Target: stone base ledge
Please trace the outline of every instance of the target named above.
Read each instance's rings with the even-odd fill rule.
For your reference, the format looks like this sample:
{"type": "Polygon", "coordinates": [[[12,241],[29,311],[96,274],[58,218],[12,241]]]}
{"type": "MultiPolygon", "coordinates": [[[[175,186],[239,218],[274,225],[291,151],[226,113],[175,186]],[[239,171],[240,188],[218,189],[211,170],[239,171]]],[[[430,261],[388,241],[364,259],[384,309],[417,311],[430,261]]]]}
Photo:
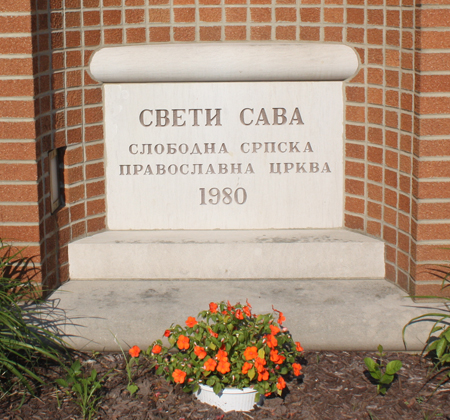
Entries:
{"type": "Polygon", "coordinates": [[[70,278],[79,280],[96,279],[252,279],[331,279],[335,278],[346,279],[385,278],[385,268],[384,259],[385,247],[382,241],[342,229],[306,230],[232,230],[184,231],[107,231],[74,242],[69,244],[70,278]]]}
{"type": "MultiPolygon", "coordinates": [[[[164,332],[172,323],[183,325],[188,316],[196,316],[199,312],[208,308],[211,301],[229,300],[232,304],[249,300],[255,313],[270,313],[273,305],[286,316],[285,326],[289,329],[296,341],[300,341],[306,350],[375,350],[380,343],[386,350],[399,351],[405,350],[402,339],[402,328],[411,319],[427,312],[446,311],[444,304],[414,303],[402,290],[385,280],[281,280],[277,281],[257,280],[206,280],[138,281],[126,279],[110,281],[69,281],[52,294],[43,306],[45,326],[52,327],[72,346],[83,351],[120,350],[118,342],[125,350],[136,344],[145,350],[155,339],[162,338],[164,332]]],[[[421,351],[433,323],[429,321],[413,324],[406,331],[407,351],[421,351]]]]}

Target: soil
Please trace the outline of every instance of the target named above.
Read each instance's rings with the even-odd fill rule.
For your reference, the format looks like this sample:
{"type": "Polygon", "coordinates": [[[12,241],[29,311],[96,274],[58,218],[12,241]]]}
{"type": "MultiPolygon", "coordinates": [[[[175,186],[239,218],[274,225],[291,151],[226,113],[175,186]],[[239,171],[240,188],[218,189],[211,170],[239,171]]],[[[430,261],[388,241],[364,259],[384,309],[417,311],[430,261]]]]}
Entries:
{"type": "MultiPolygon", "coordinates": [[[[155,374],[148,366],[142,365],[134,375],[134,381],[139,387],[138,393],[131,397],[126,388],[128,383],[123,355],[115,353],[99,354],[89,356],[80,354],[87,372],[94,367],[99,373],[99,377],[109,370],[114,370],[104,382],[101,391],[101,399],[97,407],[97,418],[102,420],[137,419],[141,420],[154,419],[182,420],[195,419],[225,420],[244,419],[271,420],[275,419],[336,420],[344,419],[393,420],[399,419],[414,420],[450,419],[450,382],[437,388],[439,378],[429,379],[429,372],[433,366],[431,362],[419,356],[405,353],[388,353],[384,360],[402,360],[403,366],[385,395],[376,395],[376,385],[371,382],[363,360],[367,357],[377,358],[376,353],[364,352],[321,351],[304,353],[302,377],[287,382],[287,391],[283,397],[268,397],[263,405],[245,413],[231,412],[225,413],[219,409],[198,402],[193,395],[186,394],[177,386],[169,384],[155,374]]],[[[42,387],[35,398],[28,397],[20,408],[20,394],[13,394],[6,400],[0,401],[0,420],[57,420],[82,419],[81,412],[73,396],[67,396],[55,387],[54,379],[64,376],[57,368],[42,370],[49,385],[42,387]]]]}

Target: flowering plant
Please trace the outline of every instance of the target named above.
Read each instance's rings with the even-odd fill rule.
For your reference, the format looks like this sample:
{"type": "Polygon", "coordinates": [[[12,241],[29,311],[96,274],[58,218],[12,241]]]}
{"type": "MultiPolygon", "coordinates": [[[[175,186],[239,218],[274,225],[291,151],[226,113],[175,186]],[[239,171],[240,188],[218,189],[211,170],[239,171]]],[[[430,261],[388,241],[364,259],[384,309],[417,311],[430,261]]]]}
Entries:
{"type": "Polygon", "coordinates": [[[211,386],[216,394],[227,387],[239,388],[252,387],[257,391],[256,400],[260,394],[267,396],[273,393],[281,394],[286,385],[284,376],[292,373],[296,376],[301,375],[302,366],[295,361],[303,350],[299,342],[294,342],[287,329],[283,325],[285,318],[283,313],[273,308],[279,314],[276,322],[273,314],[256,315],[251,313],[251,306],[247,301],[245,307],[239,303],[233,306],[228,302],[210,303],[209,310],[200,312],[197,317],[188,317],[185,328],[179,325],[172,326],[164,332],[171,346],[165,347],[161,340],[156,340],[145,353],[157,363],[156,373],[163,376],[170,382],[182,384],[185,392],[196,392],[201,384],[211,386]]]}

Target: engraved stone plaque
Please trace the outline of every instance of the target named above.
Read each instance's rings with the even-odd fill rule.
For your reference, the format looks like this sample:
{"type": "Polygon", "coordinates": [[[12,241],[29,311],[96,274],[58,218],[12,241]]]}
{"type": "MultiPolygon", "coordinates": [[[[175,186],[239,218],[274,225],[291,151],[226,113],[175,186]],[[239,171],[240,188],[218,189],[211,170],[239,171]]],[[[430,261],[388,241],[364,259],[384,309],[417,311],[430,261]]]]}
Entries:
{"type": "Polygon", "coordinates": [[[225,83],[135,83],[105,85],[105,109],[107,173],[107,223],[110,230],[187,229],[260,229],[333,228],[342,226],[343,208],[343,103],[341,82],[231,82],[225,83]]]}

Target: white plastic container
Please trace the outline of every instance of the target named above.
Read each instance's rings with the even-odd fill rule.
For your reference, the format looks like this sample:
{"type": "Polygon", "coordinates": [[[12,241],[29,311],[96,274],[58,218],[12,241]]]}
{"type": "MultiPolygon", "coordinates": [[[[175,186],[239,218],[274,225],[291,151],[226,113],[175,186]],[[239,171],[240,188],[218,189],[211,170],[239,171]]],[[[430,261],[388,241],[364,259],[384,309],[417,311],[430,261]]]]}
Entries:
{"type": "Polygon", "coordinates": [[[238,389],[236,388],[226,388],[218,394],[215,393],[212,387],[200,384],[200,389],[194,394],[199,401],[206,403],[212,406],[215,406],[221,409],[225,412],[232,411],[248,411],[252,410],[255,404],[255,396],[257,391],[251,388],[238,389]]]}

